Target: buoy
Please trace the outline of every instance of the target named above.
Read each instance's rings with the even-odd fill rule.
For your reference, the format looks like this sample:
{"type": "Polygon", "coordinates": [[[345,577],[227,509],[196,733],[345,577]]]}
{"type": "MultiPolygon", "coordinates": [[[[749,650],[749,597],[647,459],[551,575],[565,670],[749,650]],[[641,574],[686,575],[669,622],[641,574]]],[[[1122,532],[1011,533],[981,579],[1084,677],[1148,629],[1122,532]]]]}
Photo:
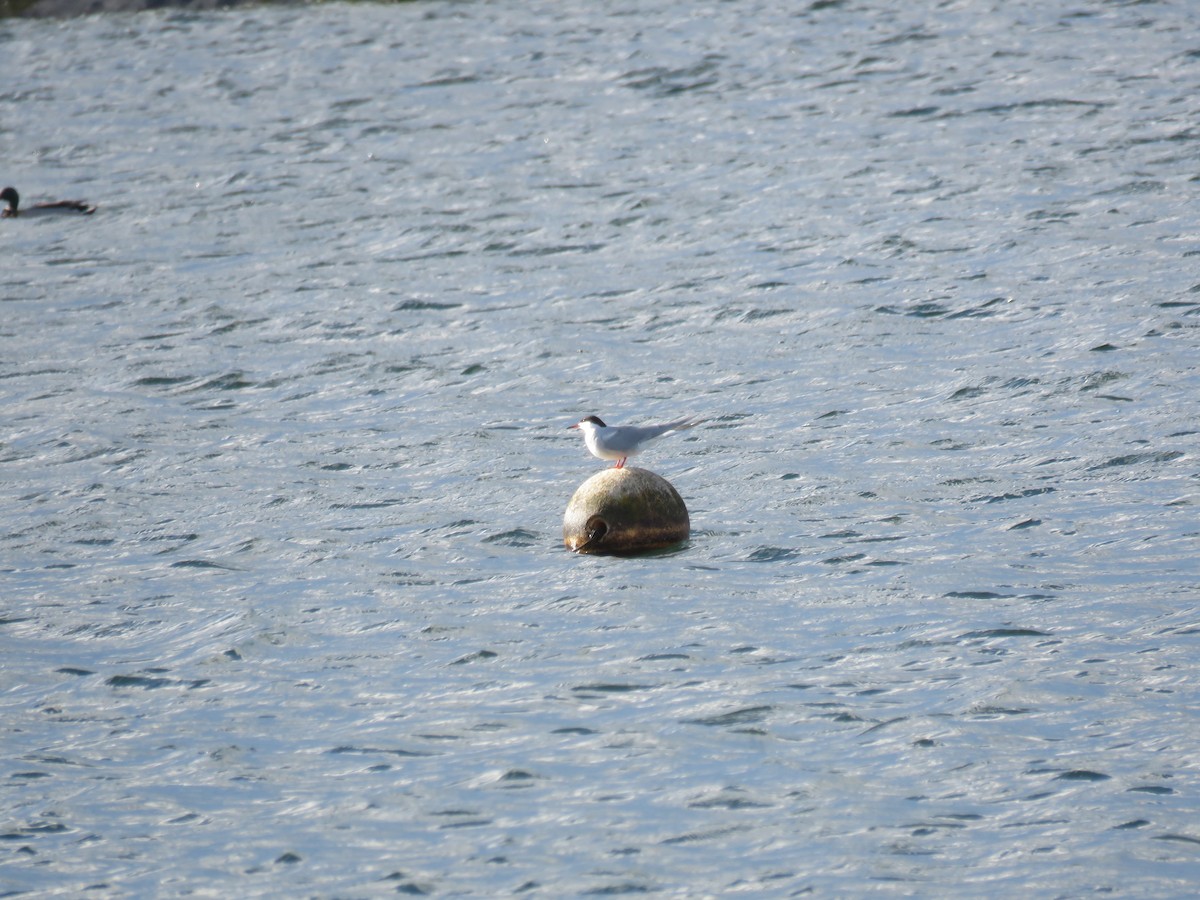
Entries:
{"type": "Polygon", "coordinates": [[[673,486],[661,476],[642,468],[627,467],[603,469],[582,484],[572,496],[564,516],[563,529],[564,545],[572,551],[583,553],[633,553],[665,548],[685,541],[690,535],[690,521],[685,503],[673,486]]]}

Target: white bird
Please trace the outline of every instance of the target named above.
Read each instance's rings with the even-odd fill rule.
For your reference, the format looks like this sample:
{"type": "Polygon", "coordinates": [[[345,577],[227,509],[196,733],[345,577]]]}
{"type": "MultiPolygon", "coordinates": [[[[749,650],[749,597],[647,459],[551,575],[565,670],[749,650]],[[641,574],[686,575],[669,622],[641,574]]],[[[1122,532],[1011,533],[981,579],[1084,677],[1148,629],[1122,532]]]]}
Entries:
{"type": "Polygon", "coordinates": [[[581,430],[588,450],[593,456],[605,460],[615,460],[615,468],[623,468],[628,458],[638,455],[652,440],[699,425],[702,420],[695,417],[689,417],[668,423],[644,426],[607,426],[598,416],[590,415],[568,428],[581,430]]]}
{"type": "Polygon", "coordinates": [[[40,203],[20,209],[20,196],[14,187],[5,187],[0,193],[0,200],[6,204],[5,208],[0,212],[0,218],[32,217],[50,214],[68,213],[81,214],[93,214],[97,208],[85,201],[76,200],[56,201],[40,203]]]}

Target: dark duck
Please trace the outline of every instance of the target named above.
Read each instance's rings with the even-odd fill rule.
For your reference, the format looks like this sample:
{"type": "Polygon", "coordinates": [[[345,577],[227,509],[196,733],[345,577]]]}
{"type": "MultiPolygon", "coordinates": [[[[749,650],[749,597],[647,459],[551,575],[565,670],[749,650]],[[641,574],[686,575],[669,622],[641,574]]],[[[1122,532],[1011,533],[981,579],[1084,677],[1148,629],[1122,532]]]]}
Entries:
{"type": "Polygon", "coordinates": [[[0,218],[32,217],[59,214],[93,214],[97,208],[85,201],[75,200],[69,200],[37,203],[24,208],[20,208],[20,196],[14,187],[5,187],[0,193],[0,198],[6,205],[0,212],[0,218]]]}

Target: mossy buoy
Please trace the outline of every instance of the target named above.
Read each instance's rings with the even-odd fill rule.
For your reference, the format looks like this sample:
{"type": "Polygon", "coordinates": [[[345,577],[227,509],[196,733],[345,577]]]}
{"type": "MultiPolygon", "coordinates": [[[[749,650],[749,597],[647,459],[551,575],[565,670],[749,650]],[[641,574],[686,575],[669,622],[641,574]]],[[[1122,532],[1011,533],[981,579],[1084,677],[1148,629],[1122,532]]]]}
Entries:
{"type": "Polygon", "coordinates": [[[564,544],[570,550],[582,553],[634,553],[666,548],[684,542],[690,535],[690,521],[685,503],[673,486],[661,476],[644,469],[626,466],[621,468],[607,468],[588,479],[574,493],[564,515],[563,530],[564,544]]]}

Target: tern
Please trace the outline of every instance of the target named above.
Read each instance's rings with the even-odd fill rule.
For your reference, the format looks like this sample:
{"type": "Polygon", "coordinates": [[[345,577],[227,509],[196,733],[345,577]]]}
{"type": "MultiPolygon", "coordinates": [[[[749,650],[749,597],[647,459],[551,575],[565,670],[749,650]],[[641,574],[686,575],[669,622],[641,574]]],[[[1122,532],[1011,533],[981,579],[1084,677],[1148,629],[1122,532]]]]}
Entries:
{"type": "Polygon", "coordinates": [[[638,455],[652,440],[699,425],[702,420],[695,417],[688,417],[670,423],[641,426],[607,426],[598,416],[590,415],[568,428],[581,430],[588,450],[594,456],[603,460],[615,460],[615,468],[623,468],[628,458],[638,455]]]}
{"type": "Polygon", "coordinates": [[[5,208],[0,212],[0,218],[29,217],[61,213],[91,214],[95,212],[96,207],[84,201],[72,200],[47,202],[35,204],[20,210],[20,196],[14,187],[5,187],[0,193],[0,200],[6,204],[5,208]]]}

